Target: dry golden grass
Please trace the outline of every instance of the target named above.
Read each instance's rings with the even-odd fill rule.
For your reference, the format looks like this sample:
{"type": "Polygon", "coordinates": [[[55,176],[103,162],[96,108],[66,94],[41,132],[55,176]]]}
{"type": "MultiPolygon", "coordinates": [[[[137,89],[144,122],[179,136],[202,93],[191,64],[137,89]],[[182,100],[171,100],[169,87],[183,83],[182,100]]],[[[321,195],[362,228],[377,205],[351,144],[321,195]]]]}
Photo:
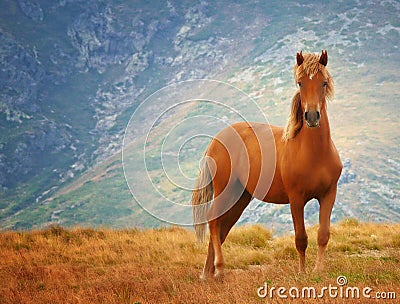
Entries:
{"type": "MultiPolygon", "coordinates": [[[[206,254],[206,246],[195,245],[194,232],[175,227],[164,229],[141,231],[137,230],[83,229],[78,228],[67,230],[60,227],[52,227],[43,231],[21,232],[0,232],[0,303],[258,303],[283,302],[279,297],[260,299],[257,295],[257,288],[267,282],[269,286],[290,288],[295,287],[313,286],[318,290],[324,286],[335,285],[337,276],[344,275],[348,278],[348,286],[371,287],[374,292],[396,291],[397,300],[386,300],[394,304],[400,297],[400,224],[384,225],[360,223],[354,220],[347,220],[333,226],[331,242],[328,248],[326,273],[318,274],[312,273],[316,255],[316,227],[309,229],[309,242],[307,263],[308,275],[297,274],[297,254],[292,236],[272,238],[272,234],[259,226],[234,228],[223,247],[228,268],[223,280],[200,281],[199,277],[206,254]]],[[[321,301],[343,303],[359,303],[363,299],[332,299],[326,296],[321,301]]],[[[301,302],[314,302],[319,300],[300,299],[301,302]]]]}

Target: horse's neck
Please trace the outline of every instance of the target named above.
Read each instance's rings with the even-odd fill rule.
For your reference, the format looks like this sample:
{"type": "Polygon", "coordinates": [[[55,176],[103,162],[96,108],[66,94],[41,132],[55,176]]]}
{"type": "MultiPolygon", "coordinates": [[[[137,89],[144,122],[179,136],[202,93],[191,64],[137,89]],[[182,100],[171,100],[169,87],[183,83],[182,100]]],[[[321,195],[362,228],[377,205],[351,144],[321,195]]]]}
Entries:
{"type": "Polygon", "coordinates": [[[321,111],[320,127],[315,128],[311,128],[307,127],[304,121],[303,126],[298,135],[298,139],[302,146],[307,147],[311,149],[317,149],[322,152],[325,149],[329,149],[331,141],[330,134],[330,130],[329,121],[327,113],[325,106],[321,111]]]}

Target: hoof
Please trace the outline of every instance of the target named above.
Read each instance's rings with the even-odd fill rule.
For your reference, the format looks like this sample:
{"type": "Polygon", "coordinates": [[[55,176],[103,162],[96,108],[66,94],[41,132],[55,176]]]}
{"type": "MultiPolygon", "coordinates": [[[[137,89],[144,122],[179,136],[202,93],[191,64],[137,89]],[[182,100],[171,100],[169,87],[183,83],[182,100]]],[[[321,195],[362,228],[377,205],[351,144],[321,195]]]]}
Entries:
{"type": "Polygon", "coordinates": [[[199,277],[200,280],[202,281],[206,281],[213,278],[214,277],[216,276],[212,273],[203,272],[199,277]]]}
{"type": "Polygon", "coordinates": [[[222,279],[224,276],[224,269],[216,269],[214,276],[215,279],[222,279]]]}
{"type": "Polygon", "coordinates": [[[224,280],[225,274],[223,273],[219,273],[214,275],[214,280],[218,281],[222,281],[224,280]]]}
{"type": "Polygon", "coordinates": [[[324,272],[324,267],[320,265],[316,265],[313,270],[313,273],[320,273],[324,272]]]}

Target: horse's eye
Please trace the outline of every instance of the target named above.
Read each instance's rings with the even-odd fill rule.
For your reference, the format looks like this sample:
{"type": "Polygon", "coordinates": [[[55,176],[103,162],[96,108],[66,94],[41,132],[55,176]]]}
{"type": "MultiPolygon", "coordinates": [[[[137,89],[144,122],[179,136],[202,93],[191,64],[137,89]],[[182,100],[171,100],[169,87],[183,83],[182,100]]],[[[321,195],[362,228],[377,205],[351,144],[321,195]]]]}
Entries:
{"type": "Polygon", "coordinates": [[[326,88],[328,84],[326,80],[323,84],[323,87],[326,88]]]}
{"type": "Polygon", "coordinates": [[[301,87],[302,85],[302,83],[300,82],[298,82],[298,86],[301,87]]]}

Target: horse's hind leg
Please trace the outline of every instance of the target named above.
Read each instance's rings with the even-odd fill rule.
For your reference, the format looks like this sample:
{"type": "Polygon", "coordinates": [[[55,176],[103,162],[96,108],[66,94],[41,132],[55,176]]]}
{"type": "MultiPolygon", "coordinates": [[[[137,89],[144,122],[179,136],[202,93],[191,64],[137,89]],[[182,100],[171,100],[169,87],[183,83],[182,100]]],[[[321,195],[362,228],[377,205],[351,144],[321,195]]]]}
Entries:
{"type": "Polygon", "coordinates": [[[208,252],[206,260],[203,271],[203,273],[200,278],[204,280],[205,280],[209,277],[213,277],[215,272],[215,268],[214,263],[215,256],[214,251],[213,244],[210,237],[210,239],[208,248],[208,252]]]}
{"type": "MultiPolygon", "coordinates": [[[[223,259],[220,235],[221,229],[221,219],[219,218],[215,218],[217,219],[214,219],[209,222],[210,238],[210,243],[211,243],[214,254],[214,258],[213,262],[214,268],[214,275],[215,277],[219,276],[223,273],[224,263],[224,259],[223,259]]],[[[206,265],[207,267],[207,263],[211,263],[211,261],[208,261],[209,255],[207,258],[206,265]]],[[[208,275],[205,272],[204,276],[208,275]]],[[[209,251],[210,253],[210,249],[209,247],[209,251]]],[[[214,203],[215,205],[215,200],[214,203]]]]}
{"type": "Polygon", "coordinates": [[[220,238],[219,239],[220,231],[220,220],[218,214],[218,208],[217,208],[220,204],[220,199],[216,195],[212,206],[208,213],[208,217],[209,219],[208,223],[210,234],[210,239],[208,248],[208,252],[206,260],[201,278],[206,279],[215,275],[216,265],[217,260],[223,263],[220,238]]]}
{"type": "Polygon", "coordinates": [[[234,206],[226,213],[221,217],[221,231],[220,236],[221,240],[221,244],[223,244],[230,230],[240,217],[244,210],[248,205],[252,199],[252,196],[245,189],[243,193],[241,196],[234,206]]]}
{"type": "MultiPolygon", "coordinates": [[[[212,243],[214,251],[214,257],[215,277],[222,276],[224,269],[224,261],[222,251],[222,245],[226,238],[232,226],[236,223],[243,211],[252,199],[251,195],[246,191],[243,188],[238,182],[230,192],[230,202],[218,200],[217,198],[214,202],[214,214],[222,209],[218,205],[222,203],[229,203],[233,206],[226,212],[209,222],[210,234],[210,242],[212,243]]],[[[204,276],[207,276],[207,270],[212,270],[209,259],[211,258],[210,252],[211,248],[209,248],[209,255],[208,255],[204,271],[204,276]]]]}

